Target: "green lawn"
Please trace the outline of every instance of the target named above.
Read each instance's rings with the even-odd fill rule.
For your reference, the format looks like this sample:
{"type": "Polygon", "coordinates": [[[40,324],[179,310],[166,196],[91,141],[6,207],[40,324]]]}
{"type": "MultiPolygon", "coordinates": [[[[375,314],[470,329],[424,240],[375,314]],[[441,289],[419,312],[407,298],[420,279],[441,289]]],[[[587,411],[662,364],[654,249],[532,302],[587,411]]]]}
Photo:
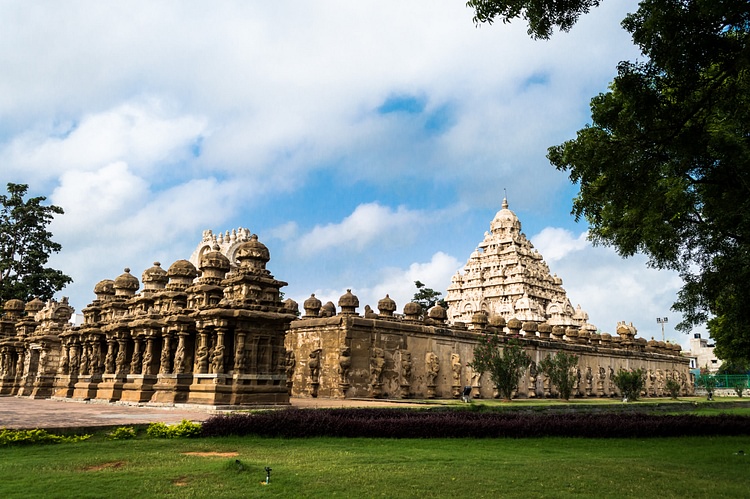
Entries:
{"type": "Polygon", "coordinates": [[[88,441],[70,444],[0,448],[0,497],[203,497],[493,497],[746,497],[750,488],[750,437],[589,440],[558,438],[524,439],[456,439],[408,440],[323,438],[303,439],[225,438],[158,440],[139,436],[137,440],[109,441],[97,436],[88,441]],[[265,477],[264,466],[273,468],[270,486],[260,485],[265,477]],[[185,455],[185,452],[238,453],[224,456],[185,455]]]}

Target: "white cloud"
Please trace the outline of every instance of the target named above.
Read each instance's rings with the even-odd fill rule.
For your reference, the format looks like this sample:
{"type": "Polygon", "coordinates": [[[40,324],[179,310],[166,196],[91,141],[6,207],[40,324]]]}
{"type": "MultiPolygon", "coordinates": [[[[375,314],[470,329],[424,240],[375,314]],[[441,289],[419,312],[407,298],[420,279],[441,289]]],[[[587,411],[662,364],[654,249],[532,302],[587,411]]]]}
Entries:
{"type": "Polygon", "coordinates": [[[206,130],[206,120],[188,115],[180,116],[172,112],[158,99],[145,99],[137,102],[126,102],[106,111],[84,115],[79,123],[53,124],[49,127],[21,133],[0,149],[0,155],[13,168],[41,178],[55,177],[74,171],[93,171],[113,162],[125,162],[132,169],[142,175],[155,175],[154,166],[160,164],[172,165],[191,156],[191,146],[206,130]]]}
{"type": "Polygon", "coordinates": [[[353,213],[345,218],[339,223],[331,223],[313,228],[310,232],[301,236],[296,246],[306,254],[313,254],[330,248],[339,247],[357,250],[361,250],[367,245],[373,243],[378,239],[383,239],[390,242],[396,239],[411,238],[415,233],[419,225],[428,221],[423,212],[409,210],[402,206],[394,210],[376,203],[368,203],[357,206],[353,213]]]}
{"type": "Polygon", "coordinates": [[[570,231],[565,229],[552,227],[546,227],[538,234],[530,238],[535,247],[544,257],[547,262],[555,262],[567,257],[570,253],[583,250],[591,246],[587,239],[587,232],[583,232],[577,237],[570,231]]]}

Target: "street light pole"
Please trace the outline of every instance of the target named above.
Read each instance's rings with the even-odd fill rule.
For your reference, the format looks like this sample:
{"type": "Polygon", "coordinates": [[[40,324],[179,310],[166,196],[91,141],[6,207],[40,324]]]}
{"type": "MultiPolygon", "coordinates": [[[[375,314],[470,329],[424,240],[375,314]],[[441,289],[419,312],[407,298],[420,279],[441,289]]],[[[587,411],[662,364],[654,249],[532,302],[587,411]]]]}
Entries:
{"type": "Polygon", "coordinates": [[[661,324],[662,334],[662,341],[665,342],[665,335],[664,328],[664,324],[668,322],[668,318],[666,317],[662,318],[656,318],[657,323],[661,324]]]}

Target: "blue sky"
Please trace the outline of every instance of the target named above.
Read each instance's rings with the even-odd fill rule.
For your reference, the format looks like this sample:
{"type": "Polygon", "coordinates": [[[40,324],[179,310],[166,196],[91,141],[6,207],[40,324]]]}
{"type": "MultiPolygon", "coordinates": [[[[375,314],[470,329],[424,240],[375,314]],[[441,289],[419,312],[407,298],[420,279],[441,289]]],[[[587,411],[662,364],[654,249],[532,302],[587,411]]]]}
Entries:
{"type": "MultiPolygon", "coordinates": [[[[364,1],[320,1],[312,2],[56,2],[2,2],[0,14],[6,25],[0,32],[0,182],[29,183],[32,194],[44,196],[67,211],[51,227],[64,250],[51,261],[76,281],[62,292],[79,311],[93,300],[93,284],[130,268],[137,277],[157,259],[166,268],[175,260],[189,257],[206,228],[217,232],[242,226],[257,234],[271,251],[270,272],[289,283],[285,294],[301,302],[312,293],[334,302],[350,287],[365,307],[389,293],[401,309],[414,292],[414,279],[443,292],[483,236],[506,193],[525,231],[563,282],[574,305],[581,304],[597,327],[613,333],[618,320],[632,321],[644,337],[661,335],[654,318],[669,315],[671,327],[680,318],[669,310],[681,283],[674,274],[649,270],[643,257],[623,261],[609,248],[593,248],[585,239],[586,226],[569,216],[576,188],[546,161],[546,148],[570,138],[590,120],[588,100],[608,87],[619,62],[639,55],[619,23],[636,1],[608,2],[581,20],[570,33],[556,33],[550,41],[532,41],[521,22],[476,27],[462,0],[364,1]]],[[[668,337],[687,345],[687,338],[668,329],[668,337]]]]}

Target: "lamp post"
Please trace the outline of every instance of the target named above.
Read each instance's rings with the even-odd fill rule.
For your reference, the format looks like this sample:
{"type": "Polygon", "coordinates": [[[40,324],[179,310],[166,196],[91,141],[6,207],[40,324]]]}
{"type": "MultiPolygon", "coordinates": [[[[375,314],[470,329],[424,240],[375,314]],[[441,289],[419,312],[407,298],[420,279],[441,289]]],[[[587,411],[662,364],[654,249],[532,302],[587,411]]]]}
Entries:
{"type": "Polygon", "coordinates": [[[657,323],[660,324],[661,324],[662,334],[662,340],[664,343],[665,339],[664,324],[668,322],[668,318],[666,317],[662,318],[656,318],[657,323]]]}

